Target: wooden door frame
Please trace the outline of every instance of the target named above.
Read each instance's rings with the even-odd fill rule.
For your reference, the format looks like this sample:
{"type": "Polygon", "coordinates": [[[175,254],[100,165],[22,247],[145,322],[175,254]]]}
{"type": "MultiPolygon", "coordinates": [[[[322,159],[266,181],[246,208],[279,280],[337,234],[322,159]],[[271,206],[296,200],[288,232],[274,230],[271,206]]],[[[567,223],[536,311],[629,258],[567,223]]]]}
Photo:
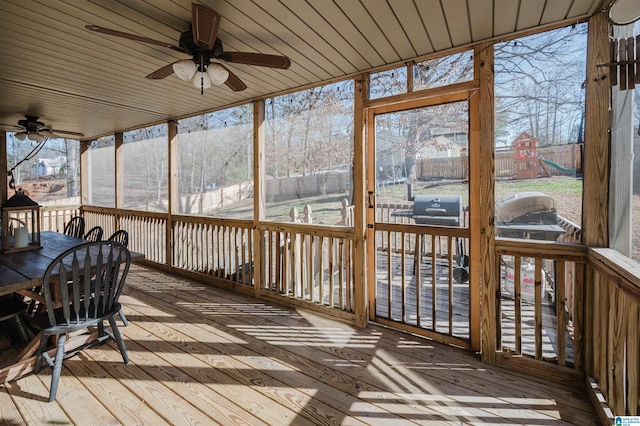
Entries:
{"type": "MultiPolygon", "coordinates": [[[[463,101],[469,101],[469,191],[470,213],[470,251],[469,255],[470,289],[470,343],[470,350],[480,351],[481,317],[481,292],[483,275],[481,273],[481,247],[488,245],[480,242],[482,235],[480,227],[481,219],[480,204],[480,169],[479,154],[480,134],[472,130],[478,127],[480,103],[475,99],[479,98],[478,92],[482,85],[478,78],[467,82],[395,96],[388,99],[365,102],[367,135],[366,188],[365,202],[366,216],[366,251],[367,255],[366,268],[369,321],[375,319],[375,287],[376,283],[375,254],[375,207],[376,203],[375,190],[375,116],[379,114],[403,111],[418,108],[463,101]]],[[[491,156],[491,170],[493,170],[493,156],[491,156]]],[[[493,109],[491,108],[491,119],[493,119],[493,109]]],[[[490,130],[493,135],[493,121],[490,130]]],[[[493,136],[491,142],[493,150],[493,136]]],[[[491,47],[491,58],[493,52],[491,47]]]]}

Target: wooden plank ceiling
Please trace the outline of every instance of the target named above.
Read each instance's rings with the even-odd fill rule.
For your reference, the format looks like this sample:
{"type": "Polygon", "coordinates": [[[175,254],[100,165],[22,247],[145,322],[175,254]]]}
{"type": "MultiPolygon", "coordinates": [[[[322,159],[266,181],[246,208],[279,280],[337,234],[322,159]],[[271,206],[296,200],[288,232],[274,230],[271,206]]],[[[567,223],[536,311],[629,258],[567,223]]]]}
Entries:
{"type": "Polygon", "coordinates": [[[181,33],[190,27],[192,0],[1,0],[0,8],[0,124],[14,124],[26,114],[37,115],[48,127],[84,133],[88,139],[126,129],[182,117],[304,86],[405,62],[436,52],[563,22],[578,22],[599,11],[601,0],[234,0],[199,0],[223,16],[218,35],[227,51],[241,51],[287,55],[293,64],[287,71],[236,64],[226,64],[248,87],[242,92],[233,92],[226,86],[214,86],[201,95],[198,89],[172,75],[162,80],[145,79],[146,75],[173,61],[189,58],[185,54],[162,47],[91,32],[84,25],[93,24],[177,45],[181,33]]]}

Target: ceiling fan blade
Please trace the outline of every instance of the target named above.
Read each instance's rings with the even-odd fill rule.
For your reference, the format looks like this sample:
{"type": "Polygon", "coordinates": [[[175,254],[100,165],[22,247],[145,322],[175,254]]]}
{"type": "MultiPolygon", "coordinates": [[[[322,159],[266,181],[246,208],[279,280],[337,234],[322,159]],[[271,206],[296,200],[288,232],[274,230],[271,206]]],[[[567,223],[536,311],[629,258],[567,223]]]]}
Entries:
{"type": "Polygon", "coordinates": [[[216,39],[221,18],[216,12],[206,6],[194,3],[192,6],[192,29],[193,39],[196,45],[208,50],[213,48],[216,39]]]}
{"type": "Polygon", "coordinates": [[[65,137],[54,134],[52,131],[47,130],[43,130],[39,132],[37,132],[49,138],[56,139],[64,138],[65,137]]]}
{"type": "MultiPolygon", "coordinates": [[[[82,137],[86,136],[84,134],[79,132],[75,132],[63,130],[53,129],[51,129],[47,131],[51,133],[60,133],[66,135],[81,137],[82,137]]],[[[45,133],[44,129],[41,133],[45,133]]]]}
{"type": "MultiPolygon", "coordinates": [[[[10,128],[19,130],[23,129],[23,126],[16,125],[10,124],[0,124],[0,127],[5,128],[10,128]]],[[[13,130],[6,130],[9,131],[15,131],[13,130]]]]}
{"type": "Polygon", "coordinates": [[[146,78],[153,79],[163,79],[168,76],[174,73],[173,66],[173,64],[176,62],[169,64],[153,72],[146,76],[146,78]]]}
{"type": "Polygon", "coordinates": [[[229,72],[229,75],[225,83],[231,90],[236,91],[240,91],[245,90],[247,86],[231,71],[228,68],[221,65],[224,68],[229,72]]]}
{"type": "Polygon", "coordinates": [[[290,65],[290,61],[288,57],[284,56],[257,53],[241,52],[224,52],[216,58],[226,62],[275,68],[284,69],[288,69],[290,65]]]}
{"type": "Polygon", "coordinates": [[[169,48],[179,52],[185,52],[185,50],[178,46],[172,45],[172,44],[156,40],[140,36],[111,29],[102,27],[95,25],[87,25],[84,27],[91,31],[124,38],[132,40],[156,45],[169,48]]]}

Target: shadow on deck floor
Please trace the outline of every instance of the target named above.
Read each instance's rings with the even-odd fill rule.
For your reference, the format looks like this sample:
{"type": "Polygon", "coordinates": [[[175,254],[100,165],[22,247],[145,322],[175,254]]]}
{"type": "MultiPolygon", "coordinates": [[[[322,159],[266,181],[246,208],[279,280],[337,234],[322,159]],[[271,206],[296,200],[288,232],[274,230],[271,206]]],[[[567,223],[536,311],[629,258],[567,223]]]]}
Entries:
{"type": "Polygon", "coordinates": [[[140,266],[133,265],[122,300],[130,326],[122,328],[131,361],[125,366],[114,344],[92,347],[65,361],[56,402],[46,403],[51,372],[47,369],[37,375],[32,374],[0,387],[0,423],[9,425],[28,424],[248,424],[295,425],[344,424],[521,424],[540,425],[563,424],[598,424],[597,417],[582,387],[550,383],[481,363],[473,354],[372,324],[365,329],[359,329],[306,310],[287,308],[140,266]]]}

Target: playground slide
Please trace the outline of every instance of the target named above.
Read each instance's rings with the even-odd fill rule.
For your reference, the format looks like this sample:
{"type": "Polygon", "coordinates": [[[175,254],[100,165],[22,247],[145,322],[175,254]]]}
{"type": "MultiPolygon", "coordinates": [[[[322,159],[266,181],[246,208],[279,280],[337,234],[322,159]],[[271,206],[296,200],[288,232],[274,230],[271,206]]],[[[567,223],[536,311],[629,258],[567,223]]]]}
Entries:
{"type": "Polygon", "coordinates": [[[545,164],[555,168],[566,174],[576,175],[576,171],[577,170],[573,169],[566,168],[560,165],[559,164],[549,160],[547,160],[540,156],[538,156],[541,161],[545,164]]]}

